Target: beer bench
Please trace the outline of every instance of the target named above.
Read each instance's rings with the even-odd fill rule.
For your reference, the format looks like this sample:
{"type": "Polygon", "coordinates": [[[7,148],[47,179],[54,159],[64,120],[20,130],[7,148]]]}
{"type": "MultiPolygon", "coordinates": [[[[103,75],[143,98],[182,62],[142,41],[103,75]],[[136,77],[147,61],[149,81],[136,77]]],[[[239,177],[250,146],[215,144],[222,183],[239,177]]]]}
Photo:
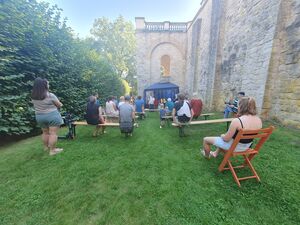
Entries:
{"type": "Polygon", "coordinates": [[[146,108],[145,111],[152,112],[158,112],[160,110],[158,109],[150,109],[146,108]]]}
{"type": "MultiPolygon", "coordinates": [[[[89,124],[85,121],[76,121],[72,123],[72,125],[74,129],[73,128],[74,132],[74,138],[76,135],[76,129],[75,129],[77,125],[81,125],[79,126],[84,125],[84,126],[86,125],[93,126],[108,127],[119,127],[120,124],[118,123],[114,123],[108,122],[103,124],[93,125],[89,124]]],[[[134,127],[138,127],[138,124],[136,123],[134,123],[134,127]]]]}
{"type": "MultiPolygon", "coordinates": [[[[209,117],[210,116],[214,115],[214,113],[204,113],[198,116],[200,117],[204,117],[204,118],[206,121],[209,117]]],[[[169,116],[163,116],[162,118],[167,120],[168,125],[169,125],[169,121],[173,119],[172,115],[167,115],[169,116]]]]}
{"type": "Polygon", "coordinates": [[[195,125],[207,124],[216,123],[226,123],[227,125],[227,130],[228,130],[230,122],[235,118],[224,118],[222,119],[205,120],[192,121],[187,123],[172,123],[172,126],[180,128],[179,129],[179,136],[184,136],[184,129],[183,131],[184,126],[195,125]]]}

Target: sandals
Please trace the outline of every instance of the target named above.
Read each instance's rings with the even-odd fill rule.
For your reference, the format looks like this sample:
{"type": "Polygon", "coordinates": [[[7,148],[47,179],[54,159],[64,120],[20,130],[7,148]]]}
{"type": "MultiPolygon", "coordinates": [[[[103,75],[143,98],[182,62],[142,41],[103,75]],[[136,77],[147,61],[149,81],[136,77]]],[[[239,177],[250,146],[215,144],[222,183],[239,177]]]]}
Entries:
{"type": "Polygon", "coordinates": [[[61,148],[55,148],[54,150],[49,152],[49,155],[52,156],[57,154],[63,151],[63,149],[61,148]]]}
{"type": "Polygon", "coordinates": [[[218,155],[215,150],[214,152],[212,151],[210,151],[210,157],[216,158],[218,155]]]}
{"type": "Polygon", "coordinates": [[[209,155],[211,154],[207,155],[204,149],[200,149],[201,154],[207,159],[211,159],[210,158],[211,155],[209,155]]]}

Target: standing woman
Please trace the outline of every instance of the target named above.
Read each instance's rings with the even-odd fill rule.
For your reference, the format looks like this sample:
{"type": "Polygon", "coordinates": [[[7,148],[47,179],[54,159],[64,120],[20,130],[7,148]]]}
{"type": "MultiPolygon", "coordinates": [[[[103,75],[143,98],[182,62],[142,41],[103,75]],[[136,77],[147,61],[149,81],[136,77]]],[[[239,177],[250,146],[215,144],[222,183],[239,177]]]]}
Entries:
{"type": "Polygon", "coordinates": [[[63,122],[60,114],[58,108],[62,107],[62,104],[54,94],[49,92],[49,82],[45,79],[39,78],[39,77],[35,79],[31,96],[35,111],[36,120],[38,124],[42,129],[42,138],[44,146],[45,151],[49,150],[49,155],[54,155],[62,151],[64,149],[56,148],[57,137],[57,133],[60,127],[63,122]]]}

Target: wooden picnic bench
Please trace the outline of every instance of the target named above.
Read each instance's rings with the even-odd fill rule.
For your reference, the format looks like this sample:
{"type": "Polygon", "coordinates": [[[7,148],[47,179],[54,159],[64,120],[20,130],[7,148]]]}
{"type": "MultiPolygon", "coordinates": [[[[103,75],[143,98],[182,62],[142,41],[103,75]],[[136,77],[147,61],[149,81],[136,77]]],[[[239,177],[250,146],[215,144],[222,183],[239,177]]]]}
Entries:
{"type": "Polygon", "coordinates": [[[192,121],[187,123],[172,123],[172,126],[180,128],[179,129],[179,136],[183,136],[184,134],[184,129],[183,131],[184,126],[191,125],[199,125],[204,124],[219,123],[223,123],[225,122],[227,126],[227,130],[228,130],[230,122],[235,118],[224,118],[222,119],[205,120],[192,121]]]}

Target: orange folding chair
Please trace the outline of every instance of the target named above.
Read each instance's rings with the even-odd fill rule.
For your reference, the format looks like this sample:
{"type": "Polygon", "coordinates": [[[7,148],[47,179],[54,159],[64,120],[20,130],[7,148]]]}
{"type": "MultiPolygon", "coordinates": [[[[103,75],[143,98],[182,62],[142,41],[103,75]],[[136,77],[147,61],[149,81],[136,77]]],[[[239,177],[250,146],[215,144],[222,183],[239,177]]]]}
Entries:
{"type": "Polygon", "coordinates": [[[251,162],[254,156],[258,154],[262,146],[274,130],[274,126],[269,126],[271,127],[255,130],[249,130],[241,129],[238,133],[234,141],[229,150],[219,149],[224,153],[224,157],[218,169],[221,172],[225,170],[230,170],[233,176],[235,181],[239,187],[241,186],[240,181],[254,178],[260,181],[260,179],[251,162]],[[236,147],[241,139],[251,139],[256,140],[249,148],[244,151],[240,152],[235,152],[236,147]],[[238,177],[234,169],[247,168],[245,167],[249,167],[253,175],[245,177],[238,177]],[[232,165],[232,157],[243,156],[244,160],[243,164],[235,166],[232,165]],[[227,166],[229,167],[224,167],[227,166]]]}

